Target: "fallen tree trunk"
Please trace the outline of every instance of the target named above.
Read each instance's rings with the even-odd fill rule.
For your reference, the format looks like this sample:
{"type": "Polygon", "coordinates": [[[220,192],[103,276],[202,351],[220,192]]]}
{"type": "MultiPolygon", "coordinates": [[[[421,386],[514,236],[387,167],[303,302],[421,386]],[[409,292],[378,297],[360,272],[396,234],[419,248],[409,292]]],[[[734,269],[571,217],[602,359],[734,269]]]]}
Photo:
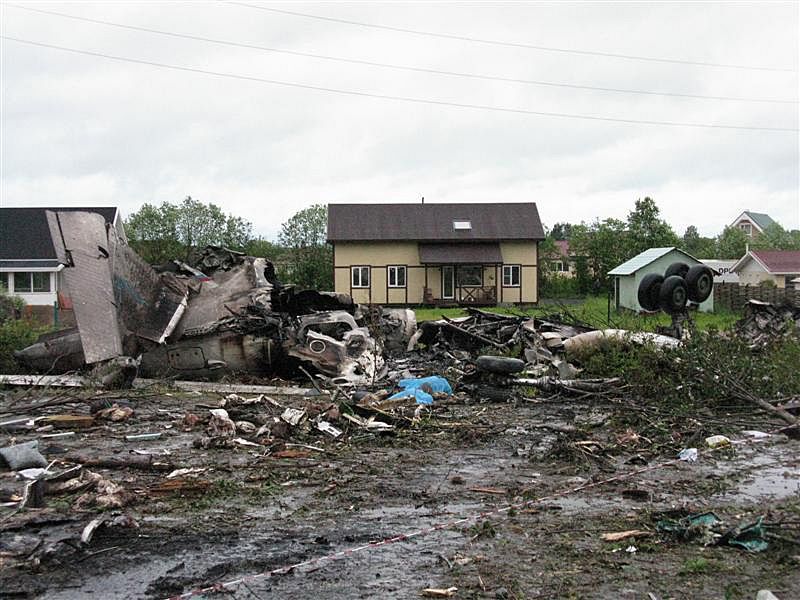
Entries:
{"type": "Polygon", "coordinates": [[[133,381],[133,388],[144,388],[157,385],[188,391],[219,393],[235,393],[240,394],[245,393],[277,395],[287,396],[320,397],[320,393],[313,388],[295,387],[287,387],[222,383],[191,381],[173,381],[138,378],[133,381]]]}
{"type": "Polygon", "coordinates": [[[784,409],[776,406],[765,400],[754,395],[742,384],[728,375],[722,373],[717,370],[717,374],[729,383],[735,396],[740,399],[749,402],[762,409],[775,414],[783,420],[791,425],[800,425],[800,421],[793,415],[784,409]]]}
{"type": "Polygon", "coordinates": [[[87,467],[97,467],[113,469],[129,468],[133,469],[153,471],[171,471],[176,468],[173,463],[165,461],[163,456],[149,455],[133,455],[121,457],[91,457],[87,455],[79,454],[66,454],[62,460],[79,463],[87,467]]]}
{"type": "Polygon", "coordinates": [[[546,392],[567,391],[585,393],[596,393],[603,392],[618,386],[621,382],[620,378],[600,379],[588,379],[584,380],[576,379],[558,379],[550,377],[541,377],[539,378],[520,378],[513,380],[514,384],[531,386],[546,392]]]}

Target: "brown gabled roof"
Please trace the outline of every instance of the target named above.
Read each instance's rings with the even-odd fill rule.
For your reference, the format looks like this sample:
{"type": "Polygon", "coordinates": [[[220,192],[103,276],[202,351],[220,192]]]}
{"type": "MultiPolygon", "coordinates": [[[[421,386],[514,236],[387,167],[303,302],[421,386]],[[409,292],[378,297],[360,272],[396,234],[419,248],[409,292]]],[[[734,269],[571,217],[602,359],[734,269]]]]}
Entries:
{"type": "Polygon", "coordinates": [[[750,250],[751,254],[771,273],[778,274],[787,274],[800,273],[800,251],[764,250],[750,250]]]}
{"type": "Polygon", "coordinates": [[[477,203],[435,204],[328,204],[328,242],[355,241],[432,241],[445,242],[458,241],[541,240],[545,238],[536,203],[477,203]],[[454,220],[471,221],[471,230],[454,229],[454,220]]]}

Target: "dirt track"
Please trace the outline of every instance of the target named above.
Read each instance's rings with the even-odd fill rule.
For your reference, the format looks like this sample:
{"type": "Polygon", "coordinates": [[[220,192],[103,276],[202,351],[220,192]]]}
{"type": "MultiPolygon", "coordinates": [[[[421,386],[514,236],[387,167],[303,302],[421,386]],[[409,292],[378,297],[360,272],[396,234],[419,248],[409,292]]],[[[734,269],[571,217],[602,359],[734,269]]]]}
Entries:
{"type": "MultiPolygon", "coordinates": [[[[198,449],[191,444],[204,427],[185,432],[179,422],[186,411],[201,415],[221,397],[188,395],[147,397],[135,401],[136,414],[127,421],[96,427],[42,446],[49,460],[48,445],[89,455],[128,456],[131,449],[170,450],[166,458],[176,467],[207,468],[196,477],[210,484],[200,492],[155,494],[152,487],[165,481],[165,472],[91,468],[126,489],[127,506],[114,512],[132,515],[140,528],[100,527],[87,547],[60,544],[37,565],[6,559],[0,572],[0,597],[83,598],[163,598],[201,587],[292,564],[400,534],[631,472],[673,457],[672,452],[622,431],[610,419],[617,407],[568,401],[472,404],[461,401],[442,402],[420,425],[388,435],[364,434],[355,428],[346,433],[347,442],[337,443],[313,429],[287,441],[325,448],[325,452],[287,446],[302,454],[293,458],[264,457],[264,448],[243,447],[198,449]],[[162,439],[146,442],[124,441],[126,433],[162,431],[162,439]]],[[[767,523],[785,522],[773,531],[796,540],[800,521],[800,461],[797,442],[781,435],[687,463],[680,463],[468,524],[231,588],[234,598],[416,598],[424,588],[458,587],[457,598],[686,598],[753,598],[759,589],[771,589],[780,599],[800,597],[800,546],[773,538],[767,551],[753,555],[729,546],[707,547],[692,541],[678,541],[655,531],[656,522],[667,513],[677,516],[712,510],[731,526],[764,515],[767,523]],[[602,533],[640,529],[652,535],[615,542],[602,541],[602,533]]],[[[0,524],[4,541],[18,535],[43,538],[45,545],[61,537],[74,538],[97,513],[73,510],[74,496],[48,498],[48,509],[22,512],[0,524]],[[73,520],[52,523],[58,514],[73,520]]],[[[749,415],[751,430],[778,427],[749,415]]],[[[3,433],[0,444],[6,446],[11,436],[3,433]]],[[[36,434],[16,434],[20,442],[36,434]]]]}

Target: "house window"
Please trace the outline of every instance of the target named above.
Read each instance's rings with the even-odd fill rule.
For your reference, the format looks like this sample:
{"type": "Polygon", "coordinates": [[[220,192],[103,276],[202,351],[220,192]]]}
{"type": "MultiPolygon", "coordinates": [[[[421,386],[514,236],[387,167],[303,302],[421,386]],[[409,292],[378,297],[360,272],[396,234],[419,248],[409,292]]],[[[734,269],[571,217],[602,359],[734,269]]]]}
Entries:
{"type": "Polygon", "coordinates": [[[471,230],[472,228],[470,220],[453,220],[453,226],[454,230],[471,230]]]}
{"type": "Polygon", "coordinates": [[[742,231],[744,231],[747,236],[752,236],[752,224],[750,223],[741,223],[740,222],[739,227],[742,231]]]}
{"type": "Polygon", "coordinates": [[[458,286],[462,287],[481,286],[482,284],[482,274],[483,268],[479,265],[467,265],[465,266],[459,266],[457,270],[457,276],[458,286]]]}
{"type": "Polygon", "coordinates": [[[351,286],[354,288],[370,288],[370,266],[353,266],[351,269],[351,286]]]}
{"type": "Polygon", "coordinates": [[[520,281],[521,265],[503,265],[503,287],[520,287],[520,281]]]}
{"type": "Polygon", "coordinates": [[[557,272],[568,272],[569,270],[568,264],[563,261],[556,261],[554,264],[554,271],[557,272]]]}
{"type": "Polygon", "coordinates": [[[14,293],[51,292],[50,276],[50,272],[18,272],[14,274],[14,293]]]}
{"type": "Polygon", "coordinates": [[[8,289],[8,274],[6,273],[0,273],[0,293],[7,293],[8,289]]]}
{"type": "Polygon", "coordinates": [[[388,286],[391,288],[406,288],[406,266],[387,266],[388,286]]]}

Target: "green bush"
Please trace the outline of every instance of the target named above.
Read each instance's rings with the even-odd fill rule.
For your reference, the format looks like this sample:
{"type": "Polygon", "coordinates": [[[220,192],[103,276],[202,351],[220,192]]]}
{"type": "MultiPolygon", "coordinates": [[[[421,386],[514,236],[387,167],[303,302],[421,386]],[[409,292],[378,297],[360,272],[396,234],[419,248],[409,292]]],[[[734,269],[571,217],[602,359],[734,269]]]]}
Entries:
{"type": "Polygon", "coordinates": [[[48,330],[48,328],[37,323],[23,319],[9,319],[4,322],[0,323],[0,373],[17,373],[19,369],[13,357],[13,351],[22,349],[35,342],[39,335],[48,330]]]}
{"type": "Polygon", "coordinates": [[[22,349],[36,341],[39,335],[50,329],[33,321],[18,318],[24,305],[23,301],[17,297],[7,295],[0,290],[0,373],[16,373],[19,369],[13,357],[13,351],[22,349]]]}
{"type": "Polygon", "coordinates": [[[620,377],[628,387],[628,395],[640,406],[655,407],[672,415],[696,418],[717,406],[720,412],[737,403],[747,407],[747,402],[738,397],[742,391],[768,401],[800,395],[800,379],[797,375],[797,366],[800,362],[800,334],[778,337],[765,347],[757,351],[752,350],[743,337],[711,331],[697,333],[688,341],[675,349],[663,350],[651,345],[642,346],[609,340],[596,347],[571,354],[568,358],[584,369],[581,377],[620,377]]]}
{"type": "Polygon", "coordinates": [[[540,291],[541,298],[573,298],[581,295],[579,292],[577,279],[573,277],[568,277],[555,273],[551,273],[548,277],[543,279],[540,291]]]}

